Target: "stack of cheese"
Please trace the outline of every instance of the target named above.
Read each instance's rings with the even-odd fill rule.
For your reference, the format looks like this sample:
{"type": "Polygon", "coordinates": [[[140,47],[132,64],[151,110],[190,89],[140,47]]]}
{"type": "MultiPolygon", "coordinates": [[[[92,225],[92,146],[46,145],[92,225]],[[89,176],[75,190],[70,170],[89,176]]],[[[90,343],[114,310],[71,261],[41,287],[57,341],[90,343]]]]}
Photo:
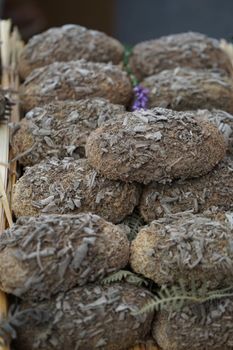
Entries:
{"type": "Polygon", "coordinates": [[[143,288],[124,283],[103,286],[102,281],[104,277],[125,267],[129,261],[129,242],[125,230],[114,224],[120,222],[133,211],[139,200],[140,189],[137,184],[110,180],[97,173],[89,164],[85,158],[85,145],[88,134],[104,123],[121,117],[132,95],[132,88],[128,76],[121,68],[124,50],[120,43],[104,34],[75,25],[70,25],[52,29],[31,39],[22,54],[19,69],[23,82],[20,89],[20,96],[25,117],[12,131],[12,147],[14,155],[25,168],[14,189],[13,210],[17,220],[13,227],[2,235],[0,245],[1,274],[0,283],[3,290],[20,298],[20,310],[10,317],[11,325],[17,325],[16,349],[117,349],[130,348],[145,338],[150,331],[153,313],[140,315],[139,311],[152,297],[151,293],[143,288]]]}
{"type": "Polygon", "coordinates": [[[149,109],[129,112],[133,91],[129,78],[122,69],[123,47],[119,42],[101,33],[72,25],[52,29],[31,39],[23,52],[19,69],[23,81],[20,92],[25,117],[12,133],[12,150],[23,166],[27,166],[15,187],[13,209],[18,220],[0,239],[0,283],[2,290],[22,298],[23,322],[17,322],[18,330],[17,347],[28,350],[77,349],[126,349],[147,338],[150,334],[163,350],[181,349],[231,349],[233,344],[232,317],[233,299],[229,297],[210,304],[188,304],[181,311],[140,313],[140,309],[153,298],[152,291],[123,282],[106,286],[101,285],[102,277],[126,267],[149,279],[159,286],[176,285],[181,279],[189,289],[193,281],[201,286],[204,282],[208,290],[231,286],[233,257],[231,223],[227,219],[232,206],[233,181],[232,177],[231,144],[233,101],[232,65],[227,55],[221,50],[218,42],[199,34],[190,33],[166,37],[135,45],[128,65],[149,93],[149,109]],[[138,208],[146,226],[139,231],[132,243],[128,241],[126,226],[120,224],[138,208]]]}

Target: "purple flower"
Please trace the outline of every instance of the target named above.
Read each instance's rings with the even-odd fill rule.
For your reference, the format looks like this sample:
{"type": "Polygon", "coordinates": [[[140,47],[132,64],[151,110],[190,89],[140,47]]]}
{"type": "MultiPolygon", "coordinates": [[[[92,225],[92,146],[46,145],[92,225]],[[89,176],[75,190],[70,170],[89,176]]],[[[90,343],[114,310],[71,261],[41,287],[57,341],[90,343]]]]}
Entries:
{"type": "Polygon", "coordinates": [[[141,109],[147,109],[147,107],[149,99],[149,91],[148,89],[143,87],[140,85],[136,85],[133,90],[134,92],[134,101],[132,107],[132,111],[138,110],[141,109]]]}

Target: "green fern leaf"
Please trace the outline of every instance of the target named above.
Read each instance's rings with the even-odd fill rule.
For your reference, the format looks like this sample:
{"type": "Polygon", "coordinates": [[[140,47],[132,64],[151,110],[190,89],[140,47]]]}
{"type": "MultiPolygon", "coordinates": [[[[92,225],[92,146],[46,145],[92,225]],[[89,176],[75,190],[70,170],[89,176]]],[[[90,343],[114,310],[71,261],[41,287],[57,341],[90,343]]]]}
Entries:
{"type": "Polygon", "coordinates": [[[169,286],[163,285],[157,292],[153,299],[148,303],[143,306],[137,313],[144,313],[158,311],[162,310],[171,311],[179,311],[186,305],[192,303],[203,303],[214,300],[229,297],[233,297],[233,286],[213,291],[208,291],[208,284],[204,283],[198,288],[195,281],[191,281],[191,289],[185,286],[184,281],[180,280],[178,285],[173,286],[169,286]]]}
{"type": "Polygon", "coordinates": [[[123,280],[127,282],[138,286],[147,285],[148,283],[146,280],[129,271],[125,270],[119,270],[119,271],[112,274],[104,279],[103,278],[102,284],[111,284],[111,283],[123,281],[123,280]]]}
{"type": "Polygon", "coordinates": [[[116,272],[107,277],[102,280],[102,284],[108,284],[116,282],[119,282],[123,280],[128,276],[130,275],[130,272],[126,270],[120,270],[116,272]]]}

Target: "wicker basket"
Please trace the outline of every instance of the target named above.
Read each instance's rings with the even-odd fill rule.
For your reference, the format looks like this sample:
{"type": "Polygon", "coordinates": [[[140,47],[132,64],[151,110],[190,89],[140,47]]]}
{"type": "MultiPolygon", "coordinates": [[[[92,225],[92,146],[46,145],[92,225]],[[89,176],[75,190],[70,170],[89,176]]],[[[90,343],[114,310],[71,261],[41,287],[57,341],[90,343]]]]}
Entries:
{"type": "MultiPolygon", "coordinates": [[[[17,72],[17,63],[20,52],[23,46],[23,45],[16,27],[12,31],[12,25],[10,20],[0,20],[0,27],[1,51],[1,88],[6,91],[6,94],[9,94],[10,98],[15,100],[19,84],[19,80],[17,72]]],[[[16,180],[16,162],[10,162],[11,157],[9,144],[10,136],[9,138],[10,133],[8,123],[5,121],[0,121],[0,198],[0,234],[7,227],[12,226],[11,203],[12,187],[16,180]]],[[[4,293],[0,291],[0,317],[2,321],[7,315],[7,297],[4,293]]],[[[10,117],[10,121],[15,122],[19,121],[19,107],[17,102],[12,109],[10,117]]],[[[9,346],[0,345],[0,350],[9,350],[9,346]]]]}
{"type": "MultiPolygon", "coordinates": [[[[10,115],[10,122],[18,122],[20,119],[19,104],[19,100],[17,93],[19,86],[19,78],[17,72],[17,63],[20,52],[23,46],[23,44],[16,28],[12,30],[12,25],[10,20],[1,20],[0,23],[1,51],[1,87],[9,96],[11,100],[15,102],[10,115]]],[[[12,159],[10,149],[9,127],[7,121],[0,121],[0,233],[2,233],[5,228],[12,225],[11,201],[12,199],[12,189],[16,179],[17,162],[12,159]]],[[[0,291],[0,319],[3,320],[7,315],[7,297],[4,293],[0,291]]],[[[147,343],[135,346],[129,350],[159,350],[150,340],[147,343]]],[[[4,346],[0,345],[0,350],[11,350],[9,345],[4,346]]]]}

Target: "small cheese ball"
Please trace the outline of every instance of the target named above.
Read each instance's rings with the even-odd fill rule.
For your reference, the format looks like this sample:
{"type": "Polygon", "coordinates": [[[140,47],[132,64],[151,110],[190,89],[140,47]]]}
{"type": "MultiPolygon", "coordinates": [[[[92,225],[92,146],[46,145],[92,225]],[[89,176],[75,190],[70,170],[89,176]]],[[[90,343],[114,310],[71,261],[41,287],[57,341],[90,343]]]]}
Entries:
{"type": "Polygon", "coordinates": [[[160,38],[139,43],[133,49],[130,61],[130,66],[134,74],[140,79],[156,74],[164,70],[175,68],[179,66],[183,67],[187,67],[195,69],[216,69],[216,68],[224,70],[228,75],[232,74],[232,67],[231,62],[228,56],[221,48],[218,40],[210,38],[203,34],[192,32],[164,36],[160,38]]]}
{"type": "Polygon", "coordinates": [[[86,98],[96,97],[105,98],[113,103],[127,105],[130,99],[132,94],[131,83],[126,73],[120,67],[110,64],[88,62],[84,60],[76,60],[78,61],[60,62],[55,62],[43,67],[35,69],[26,79],[19,90],[22,108],[27,111],[33,108],[59,100],[78,100],[86,98]]]}
{"type": "Polygon", "coordinates": [[[157,284],[161,286],[167,284],[171,285],[178,284],[181,279],[185,285],[190,287],[194,280],[199,286],[206,282],[206,287],[210,290],[218,287],[222,285],[229,285],[232,281],[233,248],[232,247],[233,242],[232,237],[232,228],[230,220],[225,222],[208,216],[194,214],[187,212],[167,216],[161,219],[155,220],[149,225],[141,229],[131,245],[131,249],[130,264],[134,272],[138,273],[152,280],[157,284]]]}
{"type": "Polygon", "coordinates": [[[231,350],[233,342],[233,297],[226,298],[226,297],[215,301],[207,302],[203,304],[194,303],[189,305],[185,305],[180,311],[175,311],[169,312],[164,310],[158,313],[153,323],[152,330],[152,334],[155,340],[163,350],[195,350],[199,349],[212,350],[231,350]]]}
{"type": "Polygon", "coordinates": [[[152,299],[152,294],[145,289],[124,283],[105,286],[95,284],[73,289],[65,293],[61,293],[51,300],[39,303],[22,303],[21,308],[24,313],[24,323],[17,328],[17,334],[16,345],[18,350],[62,350],[67,349],[92,350],[123,350],[135,346],[138,342],[143,341],[150,331],[153,316],[153,312],[145,314],[140,314],[141,308],[152,299]],[[37,317],[33,317],[33,311],[37,317]]]}
{"type": "Polygon", "coordinates": [[[89,282],[93,282],[101,279],[112,271],[116,271],[126,266],[129,258],[129,243],[126,234],[123,229],[108,222],[96,215],[90,214],[79,214],[75,215],[44,215],[37,217],[22,217],[9,229],[0,236],[0,284],[1,290],[27,300],[39,300],[46,299],[59,292],[66,291],[75,286],[82,286],[89,282]]]}
{"type": "Polygon", "coordinates": [[[86,99],[75,101],[55,101],[40,107],[36,107],[27,113],[25,117],[21,120],[12,136],[11,144],[14,157],[19,157],[19,162],[25,166],[31,166],[38,163],[47,157],[55,156],[61,158],[72,156],[81,157],[85,156],[85,146],[86,140],[90,133],[105,122],[116,118],[125,111],[124,106],[120,105],[111,104],[106,99],[94,98],[92,99],[86,99]]]}
{"type": "Polygon", "coordinates": [[[127,113],[117,120],[112,123],[107,123],[102,126],[91,133],[87,140],[86,147],[86,153],[88,161],[96,170],[104,176],[110,179],[119,179],[123,181],[135,181],[146,184],[152,181],[166,182],[178,178],[184,178],[197,177],[207,173],[224,157],[226,150],[224,139],[216,127],[211,123],[207,121],[195,118],[195,113],[191,112],[176,112],[171,110],[160,108],[156,108],[152,110],[142,110],[131,113],[127,113]]]}
{"type": "Polygon", "coordinates": [[[177,68],[163,71],[155,75],[149,77],[142,81],[142,85],[149,90],[149,99],[148,108],[159,107],[168,108],[179,111],[186,110],[209,109],[221,109],[230,113],[233,113],[233,80],[222,71],[208,70],[196,70],[189,68],[179,67],[177,68]]]}
{"type": "Polygon", "coordinates": [[[42,67],[54,62],[63,62],[80,59],[86,59],[87,61],[98,62],[111,62],[118,65],[123,59],[124,48],[121,43],[117,40],[108,36],[104,33],[98,31],[90,30],[81,26],[72,24],[59,27],[52,28],[32,37],[22,51],[19,61],[19,72],[22,78],[24,78],[28,75],[36,68],[42,67]]]}
{"type": "Polygon", "coordinates": [[[149,90],[149,108],[160,107],[169,108],[178,111],[205,109],[220,109],[233,114],[233,83],[231,78],[221,71],[207,70],[196,70],[189,68],[179,68],[164,71],[143,80],[142,85],[149,90]]]}
{"type": "Polygon", "coordinates": [[[216,166],[211,172],[199,178],[182,180],[175,181],[169,184],[159,184],[155,182],[152,182],[143,188],[139,206],[141,215],[146,222],[150,222],[167,214],[173,214],[190,210],[195,213],[201,213],[214,207],[220,210],[233,210],[233,160],[227,156],[223,161],[216,166]]]}
{"type": "Polygon", "coordinates": [[[70,158],[66,158],[59,160],[56,158],[51,158],[31,167],[27,168],[23,176],[19,179],[14,187],[13,194],[13,210],[16,217],[25,216],[37,216],[41,214],[74,214],[82,212],[90,212],[99,215],[108,221],[115,223],[122,221],[128,215],[133,211],[139,200],[139,189],[136,183],[125,183],[118,181],[111,181],[96,173],[96,171],[89,166],[86,159],[74,160],[70,158]]]}

